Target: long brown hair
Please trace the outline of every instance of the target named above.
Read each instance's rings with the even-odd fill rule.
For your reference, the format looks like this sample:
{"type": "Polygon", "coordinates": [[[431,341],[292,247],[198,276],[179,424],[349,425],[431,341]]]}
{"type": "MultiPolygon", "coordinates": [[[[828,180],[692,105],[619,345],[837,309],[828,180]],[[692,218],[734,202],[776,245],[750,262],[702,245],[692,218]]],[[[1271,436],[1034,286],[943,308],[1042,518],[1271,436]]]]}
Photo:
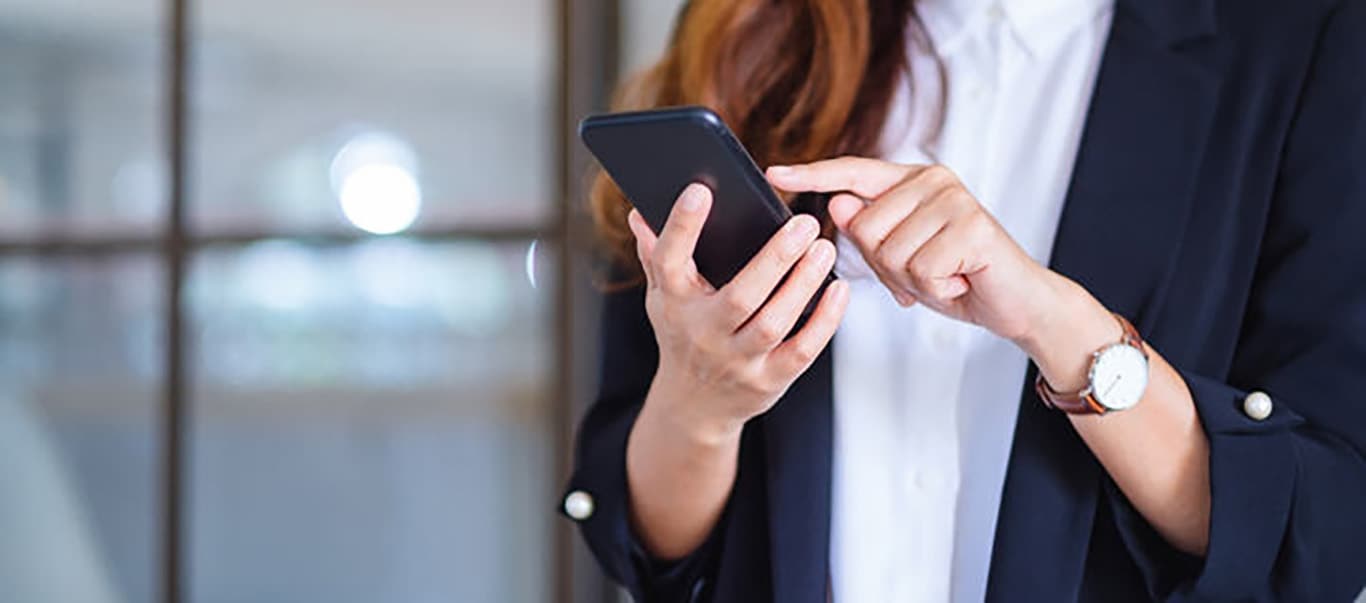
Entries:
{"type": "MultiPolygon", "coordinates": [[[[630,80],[618,91],[613,109],[623,110],[682,105],[703,105],[712,108],[727,123],[761,166],[802,163],[844,154],[875,155],[899,78],[905,76],[907,33],[927,42],[910,0],[691,0],[680,13],[669,45],[660,61],[630,80]]],[[[639,274],[633,240],[625,221],[629,206],[621,192],[601,170],[594,174],[590,197],[591,211],[599,238],[619,265],[639,274]]]]}

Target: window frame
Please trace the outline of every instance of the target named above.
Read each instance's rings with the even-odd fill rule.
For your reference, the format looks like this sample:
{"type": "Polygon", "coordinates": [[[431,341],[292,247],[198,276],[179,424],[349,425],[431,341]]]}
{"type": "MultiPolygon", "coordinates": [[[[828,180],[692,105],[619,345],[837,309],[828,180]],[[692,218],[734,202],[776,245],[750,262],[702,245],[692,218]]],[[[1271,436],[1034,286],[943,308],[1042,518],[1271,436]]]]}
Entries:
{"type": "MultiPolygon", "coordinates": [[[[156,406],[158,448],[156,501],[159,506],[158,601],[177,603],[189,599],[187,555],[186,493],[192,415],[190,358],[195,343],[187,326],[186,275],[191,258],[205,248],[242,247],[263,240],[299,241],[314,246],[350,246],[376,238],[359,231],[317,227],[196,233],[187,220],[190,170],[189,158],[194,144],[190,87],[193,83],[194,15],[197,0],[164,0],[160,8],[161,64],[157,67],[163,104],[159,108],[168,168],[166,206],[157,228],[136,234],[43,232],[33,237],[0,237],[0,260],[27,256],[43,263],[57,263],[67,259],[152,253],[162,269],[159,316],[165,338],[161,361],[160,397],[156,406]]],[[[591,225],[585,210],[584,177],[592,161],[573,134],[579,117],[605,108],[617,77],[621,35],[621,0],[547,0],[556,23],[552,149],[553,210],[538,222],[492,226],[417,227],[403,236],[420,241],[467,241],[490,242],[538,240],[558,248],[550,346],[553,369],[546,395],[555,429],[552,492],[567,480],[571,468],[573,432],[590,399],[596,355],[591,334],[596,316],[596,296],[591,284],[591,225]]],[[[567,521],[554,522],[550,593],[556,601],[616,601],[618,592],[607,583],[567,521]]]]}

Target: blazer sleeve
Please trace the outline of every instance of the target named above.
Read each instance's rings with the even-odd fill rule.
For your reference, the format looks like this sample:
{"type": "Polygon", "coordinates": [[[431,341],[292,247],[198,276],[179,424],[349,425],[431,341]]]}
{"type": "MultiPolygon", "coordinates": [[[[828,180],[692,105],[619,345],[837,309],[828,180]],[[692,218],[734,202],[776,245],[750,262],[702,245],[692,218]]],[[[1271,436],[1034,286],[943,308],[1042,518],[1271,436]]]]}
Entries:
{"type": "Polygon", "coordinates": [[[657,369],[658,349],[645,310],[642,286],[605,294],[601,321],[601,362],[599,395],[581,423],[577,438],[574,470],[562,501],[575,492],[593,503],[585,517],[581,507],[575,518],[583,537],[604,572],[640,602],[696,600],[708,574],[712,572],[725,515],[706,542],[683,559],[665,562],[652,558],[637,539],[630,524],[625,463],[627,439],[657,369]]]}
{"type": "Polygon", "coordinates": [[[1366,34],[1366,2],[1351,0],[1341,3],[1324,28],[1287,140],[1243,326],[1229,375],[1224,380],[1183,372],[1209,440],[1212,505],[1209,546],[1203,560],[1181,554],[1166,544],[1132,507],[1112,482],[1104,485],[1122,537],[1144,575],[1151,597],[1170,600],[1351,601],[1366,583],[1366,34]],[[1262,391],[1272,398],[1272,416],[1256,421],[1242,408],[1250,391],[1262,391]]]}

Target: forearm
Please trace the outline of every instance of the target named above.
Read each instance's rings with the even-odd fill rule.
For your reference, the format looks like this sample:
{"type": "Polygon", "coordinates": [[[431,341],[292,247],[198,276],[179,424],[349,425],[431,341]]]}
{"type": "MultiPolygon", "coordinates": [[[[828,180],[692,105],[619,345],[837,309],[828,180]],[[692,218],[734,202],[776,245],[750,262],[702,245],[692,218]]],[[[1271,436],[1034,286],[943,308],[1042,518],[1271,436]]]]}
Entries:
{"type": "Polygon", "coordinates": [[[709,426],[703,429],[685,413],[691,400],[670,394],[656,384],[641,411],[628,439],[626,465],[633,527],[648,551],[657,558],[671,560],[687,555],[703,543],[720,518],[730,494],[736,476],[740,435],[739,426],[709,426]]]}
{"type": "MultiPolygon", "coordinates": [[[[1143,398],[1133,409],[1099,415],[1069,415],[1073,426],[1130,502],[1167,541],[1181,551],[1202,556],[1208,543],[1210,507],[1209,448],[1190,391],[1180,376],[1156,351],[1149,348],[1150,380],[1143,398]]],[[[1022,344],[1048,382],[1058,391],[1076,391],[1085,386],[1092,352],[1120,339],[1120,328],[1108,310],[1076,284],[1062,278],[1059,285],[1065,311],[1057,313],[1061,319],[1022,344]]]]}
{"type": "Polygon", "coordinates": [[[1151,380],[1145,398],[1133,409],[1104,416],[1070,415],[1073,425],[1128,499],[1167,541],[1179,550],[1198,556],[1204,555],[1208,542],[1210,509],[1209,460],[1208,444],[1186,386],[1172,367],[1151,350],[1151,380]]]}

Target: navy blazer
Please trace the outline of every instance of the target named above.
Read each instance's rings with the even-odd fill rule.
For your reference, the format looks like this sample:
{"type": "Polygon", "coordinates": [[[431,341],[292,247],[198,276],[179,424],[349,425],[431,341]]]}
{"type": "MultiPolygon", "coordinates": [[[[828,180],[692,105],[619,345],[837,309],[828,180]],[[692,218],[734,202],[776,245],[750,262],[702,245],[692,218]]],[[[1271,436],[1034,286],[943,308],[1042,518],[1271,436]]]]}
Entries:
{"type": "MultiPolygon", "coordinates": [[[[1118,0],[1052,256],[1052,268],[1080,282],[1110,309],[1125,315],[1185,378],[1209,440],[1212,512],[1208,553],[1202,560],[1176,551],[1136,512],[1061,414],[1045,408],[1025,381],[996,530],[986,597],[992,601],[1259,600],[1348,601],[1366,582],[1366,1],[1118,0]],[[1251,419],[1241,408],[1248,391],[1269,392],[1275,408],[1266,420],[1251,419]]],[[[657,352],[639,288],[606,296],[600,396],[582,423],[570,489],[591,494],[595,510],[578,524],[606,573],[642,601],[822,602],[828,597],[832,437],[831,353],[827,350],[771,411],[749,422],[742,436],[737,480],[722,518],[706,543],[685,559],[663,565],[644,555],[629,526],[624,456],[628,434],[656,368],[657,352]]]]}

